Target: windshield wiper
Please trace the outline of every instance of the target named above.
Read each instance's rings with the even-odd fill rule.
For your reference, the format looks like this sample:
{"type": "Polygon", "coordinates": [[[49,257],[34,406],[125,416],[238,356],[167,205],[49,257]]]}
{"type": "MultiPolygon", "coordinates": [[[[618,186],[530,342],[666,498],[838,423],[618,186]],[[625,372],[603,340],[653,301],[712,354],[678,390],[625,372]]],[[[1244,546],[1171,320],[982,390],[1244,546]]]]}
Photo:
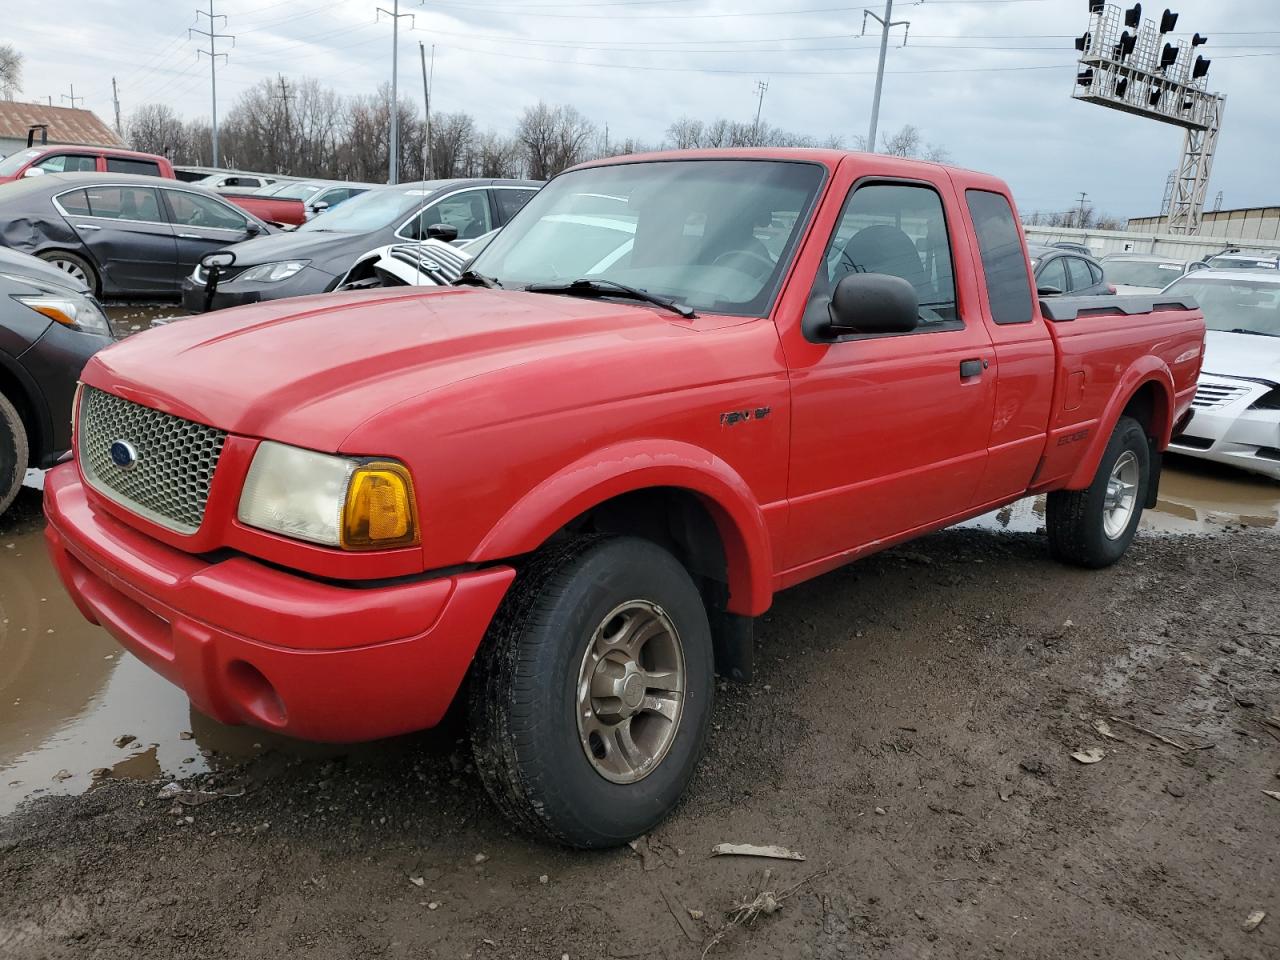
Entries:
{"type": "Polygon", "coordinates": [[[1280,334],[1270,333],[1264,331],[1241,328],[1234,328],[1225,332],[1236,334],[1254,335],[1270,337],[1275,337],[1280,336],[1280,334]]]}
{"type": "Polygon", "coordinates": [[[491,289],[494,288],[501,288],[502,284],[495,278],[489,277],[468,269],[461,274],[453,281],[452,285],[463,285],[478,286],[491,289]]]}
{"type": "Polygon", "coordinates": [[[692,319],[698,317],[693,309],[670,298],[662,297],[643,290],[610,280],[594,280],[582,278],[566,284],[531,284],[524,288],[526,292],[556,294],[590,297],[615,297],[634,300],[657,306],[674,312],[686,319],[692,319]]]}

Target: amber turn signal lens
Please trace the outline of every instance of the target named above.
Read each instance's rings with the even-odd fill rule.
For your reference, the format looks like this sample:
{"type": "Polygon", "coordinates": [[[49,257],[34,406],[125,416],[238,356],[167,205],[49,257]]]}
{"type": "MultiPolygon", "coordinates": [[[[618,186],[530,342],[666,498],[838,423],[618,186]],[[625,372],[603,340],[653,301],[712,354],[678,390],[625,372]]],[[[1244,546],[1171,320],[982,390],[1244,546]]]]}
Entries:
{"type": "Polygon", "coordinates": [[[343,517],[342,547],[351,550],[380,549],[415,545],[419,542],[414,494],[408,471],[401,464],[375,462],[358,467],[351,477],[343,517]]]}

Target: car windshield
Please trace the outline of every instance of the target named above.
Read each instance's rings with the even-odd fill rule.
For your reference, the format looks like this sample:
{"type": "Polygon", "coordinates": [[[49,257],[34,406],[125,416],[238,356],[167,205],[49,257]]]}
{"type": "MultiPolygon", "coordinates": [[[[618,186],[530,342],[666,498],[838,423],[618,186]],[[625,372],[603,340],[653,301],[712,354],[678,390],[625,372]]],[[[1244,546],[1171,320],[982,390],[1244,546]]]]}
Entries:
{"type": "Polygon", "coordinates": [[[13,154],[0,161],[0,176],[13,176],[30,160],[39,156],[41,151],[37,150],[28,150],[13,154]]]}
{"type": "Polygon", "coordinates": [[[1184,271],[1183,265],[1175,262],[1166,263],[1151,261],[1125,260],[1107,260],[1103,264],[1106,279],[1109,283],[1162,289],[1182,275],[1184,271]]]}
{"type": "Polygon", "coordinates": [[[324,188],[324,184],[306,183],[289,183],[272,195],[285,198],[305,200],[320,190],[324,188]]]}
{"type": "Polygon", "coordinates": [[[1193,275],[1179,281],[1168,289],[1166,293],[1194,297],[1204,313],[1207,328],[1214,331],[1239,332],[1280,337],[1280,283],[1240,279],[1214,278],[1193,275]]]}
{"type": "Polygon", "coordinates": [[[323,212],[299,227],[298,231],[327,231],[361,233],[370,232],[393,226],[415,209],[423,205],[425,199],[431,196],[436,190],[407,187],[391,187],[367,191],[323,212]]]}
{"type": "Polygon", "coordinates": [[[538,284],[564,284],[581,279],[623,284],[709,312],[764,317],[769,311],[823,177],[823,167],[805,162],[729,160],[681,160],[621,164],[588,168],[568,173],[550,182],[515,217],[474,261],[471,269],[513,289],[538,284]]]}
{"type": "Polygon", "coordinates": [[[1223,270],[1263,270],[1276,271],[1278,267],[1278,261],[1274,259],[1239,257],[1233,256],[1219,256],[1208,261],[1211,268],[1223,270]]]}

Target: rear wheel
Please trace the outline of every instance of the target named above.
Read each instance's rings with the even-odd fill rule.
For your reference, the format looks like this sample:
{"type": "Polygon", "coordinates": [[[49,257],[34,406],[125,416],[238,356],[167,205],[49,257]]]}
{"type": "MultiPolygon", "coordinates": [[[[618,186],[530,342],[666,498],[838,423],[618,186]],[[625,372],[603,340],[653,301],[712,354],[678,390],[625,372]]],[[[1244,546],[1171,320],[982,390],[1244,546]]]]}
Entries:
{"type": "Polygon", "coordinates": [[[65,251],[50,251],[39,255],[39,257],[71,277],[85,284],[95,296],[99,294],[99,284],[96,272],[90,264],[83,258],[75,254],[65,251]]]}
{"type": "Polygon", "coordinates": [[[1150,482],[1150,449],[1148,439],[1142,425],[1130,417],[1122,417],[1114,430],[1091,485],[1081,491],[1056,491],[1047,496],[1046,522],[1051,552],[1055,558],[1070,564],[1091,568],[1102,568],[1115,563],[1125,552],[1135,536],[1150,482]]]}
{"type": "Polygon", "coordinates": [[[28,440],[24,426],[15,407],[8,399],[0,394],[0,516],[4,513],[13,502],[25,477],[29,455],[28,440]]]}
{"type": "Polygon", "coordinates": [[[478,661],[469,707],[476,767],[496,804],[508,818],[536,836],[582,848],[614,847],[645,833],[672,811],[693,776],[707,736],[714,685],[711,635],[702,599],[688,573],[670,553],[644,539],[619,537],[579,539],[545,552],[521,573],[493,624],[478,661]]]}

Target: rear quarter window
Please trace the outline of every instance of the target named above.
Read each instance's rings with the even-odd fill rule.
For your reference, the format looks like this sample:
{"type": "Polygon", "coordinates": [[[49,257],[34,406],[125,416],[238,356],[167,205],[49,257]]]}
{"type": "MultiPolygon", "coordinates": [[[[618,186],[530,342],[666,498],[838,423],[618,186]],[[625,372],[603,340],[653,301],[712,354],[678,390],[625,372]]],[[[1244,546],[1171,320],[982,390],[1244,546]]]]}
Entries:
{"type": "Polygon", "coordinates": [[[106,161],[107,171],[112,173],[146,175],[151,176],[161,176],[159,164],[153,161],[148,161],[125,158],[107,157],[106,161]]]}
{"type": "Polygon", "coordinates": [[[992,317],[996,324],[1030,323],[1033,318],[1033,303],[1028,270],[1019,226],[1007,199],[1000,194],[979,190],[967,190],[966,197],[979,245],[992,317]]]}

